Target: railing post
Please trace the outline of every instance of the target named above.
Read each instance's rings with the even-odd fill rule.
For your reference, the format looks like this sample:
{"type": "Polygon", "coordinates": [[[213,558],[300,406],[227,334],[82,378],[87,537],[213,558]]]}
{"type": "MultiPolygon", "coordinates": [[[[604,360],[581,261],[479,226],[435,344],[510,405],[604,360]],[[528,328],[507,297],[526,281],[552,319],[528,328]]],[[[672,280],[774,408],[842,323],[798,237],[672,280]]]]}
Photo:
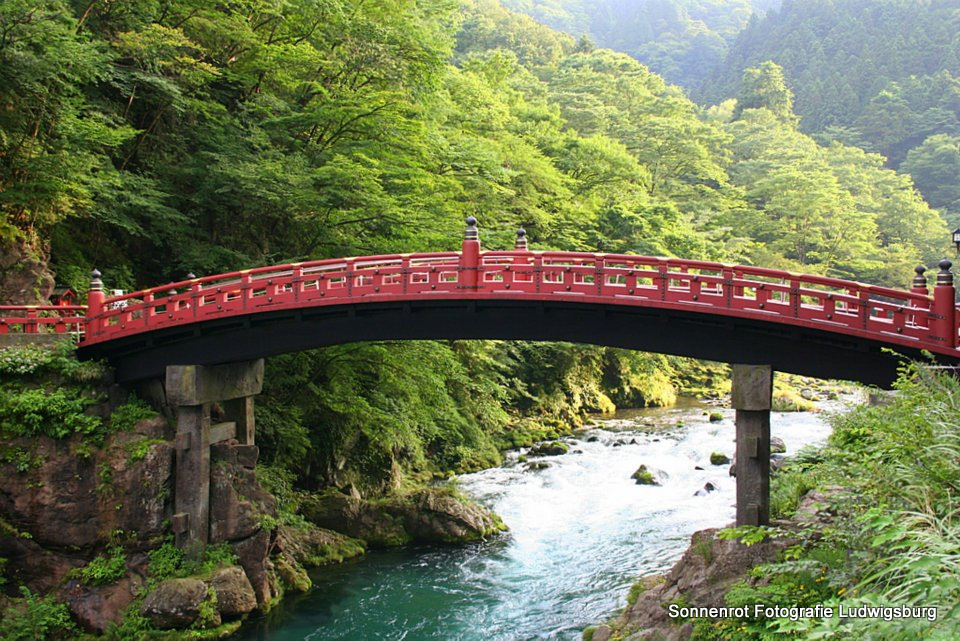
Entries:
{"type": "Polygon", "coordinates": [[[943,341],[946,347],[953,349],[957,346],[957,332],[955,322],[955,289],[953,281],[953,275],[950,269],[952,265],[951,261],[944,259],[939,264],[940,270],[937,275],[936,284],[934,291],[934,312],[936,316],[935,324],[937,337],[943,341]]]}
{"type": "MultiPolygon", "coordinates": [[[[929,294],[927,280],[925,274],[926,268],[922,265],[918,265],[914,270],[916,274],[912,282],[911,292],[925,297],[923,301],[915,301],[912,306],[922,309],[929,309],[929,294]]],[[[909,314],[906,318],[907,324],[920,325],[921,318],[915,314],[909,314]]]]}
{"type": "Polygon", "coordinates": [[[91,273],[91,283],[87,298],[87,332],[92,335],[99,334],[99,321],[95,320],[104,312],[104,303],[105,297],[101,278],[101,274],[96,268],[91,273]]]}
{"type": "Polygon", "coordinates": [[[460,270],[462,277],[461,289],[477,291],[480,267],[480,244],[476,218],[471,216],[466,219],[466,226],[460,259],[460,270]]]}
{"type": "Polygon", "coordinates": [[[918,265],[915,269],[915,276],[912,282],[911,293],[920,294],[925,296],[929,295],[927,280],[924,274],[925,274],[926,268],[922,265],[918,265]]]}
{"type": "Polygon", "coordinates": [[[524,228],[520,227],[516,232],[515,249],[517,251],[528,251],[528,242],[526,236],[527,233],[524,228]]]}

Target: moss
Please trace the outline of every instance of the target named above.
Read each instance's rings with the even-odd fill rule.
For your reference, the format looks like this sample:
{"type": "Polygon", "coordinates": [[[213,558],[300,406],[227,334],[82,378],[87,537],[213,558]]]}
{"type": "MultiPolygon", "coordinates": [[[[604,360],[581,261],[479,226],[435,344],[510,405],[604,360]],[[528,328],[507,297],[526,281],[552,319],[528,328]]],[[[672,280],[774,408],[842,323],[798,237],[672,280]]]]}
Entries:
{"type": "Polygon", "coordinates": [[[627,602],[628,607],[633,606],[642,594],[646,591],[647,587],[645,581],[642,580],[634,583],[631,587],[628,593],[627,602]]]}
{"type": "Polygon", "coordinates": [[[272,558],[276,569],[285,589],[303,593],[309,591],[312,586],[312,582],[304,569],[294,561],[282,553],[279,553],[272,558]]]}
{"type": "Polygon", "coordinates": [[[710,412],[709,417],[709,422],[719,422],[723,420],[723,414],[718,411],[713,411],[715,412],[710,412]]]}
{"type": "Polygon", "coordinates": [[[722,465],[730,463],[730,458],[725,454],[718,452],[714,452],[710,454],[710,463],[713,465],[722,465]]]}
{"type": "Polygon", "coordinates": [[[582,635],[582,641],[592,641],[597,628],[596,626],[590,626],[583,630],[582,635]]]}
{"type": "Polygon", "coordinates": [[[646,465],[641,465],[630,477],[636,481],[636,484],[643,485],[654,485],[652,486],[660,485],[656,478],[646,465]]]}
{"type": "Polygon", "coordinates": [[[816,404],[804,398],[794,389],[786,389],[783,388],[774,390],[773,397],[772,407],[775,411],[788,412],[799,412],[816,411],[816,404]]]}
{"type": "Polygon", "coordinates": [[[203,630],[219,627],[221,623],[218,607],[218,598],[215,590],[211,586],[207,591],[207,595],[205,599],[199,606],[199,616],[192,626],[196,629],[203,630]]]}

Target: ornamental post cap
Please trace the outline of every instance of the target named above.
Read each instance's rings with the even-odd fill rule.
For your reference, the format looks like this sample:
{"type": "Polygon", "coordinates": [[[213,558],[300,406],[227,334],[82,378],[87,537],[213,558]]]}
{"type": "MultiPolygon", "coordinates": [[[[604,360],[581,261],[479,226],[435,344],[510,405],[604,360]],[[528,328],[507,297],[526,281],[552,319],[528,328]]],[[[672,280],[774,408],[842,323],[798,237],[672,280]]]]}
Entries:
{"type": "Polygon", "coordinates": [[[472,215],[466,218],[466,222],[467,226],[464,233],[464,240],[474,241],[479,240],[479,234],[477,226],[477,219],[472,215]]]}
{"type": "Polygon", "coordinates": [[[95,268],[91,271],[91,283],[90,289],[93,291],[101,291],[103,284],[101,278],[101,272],[95,268]]]}
{"type": "Polygon", "coordinates": [[[926,267],[922,265],[918,265],[918,266],[914,268],[915,273],[920,276],[921,276],[927,271],[926,267]]]}
{"type": "Polygon", "coordinates": [[[941,273],[945,272],[949,272],[949,271],[952,266],[952,262],[948,259],[944,259],[939,262],[939,266],[941,270],[941,273]]]}
{"type": "Polygon", "coordinates": [[[524,251],[528,249],[528,243],[526,237],[526,230],[521,227],[516,231],[515,250],[524,251]]]}
{"type": "Polygon", "coordinates": [[[190,272],[189,272],[186,275],[186,279],[190,280],[198,278],[197,277],[194,273],[190,272]]]}

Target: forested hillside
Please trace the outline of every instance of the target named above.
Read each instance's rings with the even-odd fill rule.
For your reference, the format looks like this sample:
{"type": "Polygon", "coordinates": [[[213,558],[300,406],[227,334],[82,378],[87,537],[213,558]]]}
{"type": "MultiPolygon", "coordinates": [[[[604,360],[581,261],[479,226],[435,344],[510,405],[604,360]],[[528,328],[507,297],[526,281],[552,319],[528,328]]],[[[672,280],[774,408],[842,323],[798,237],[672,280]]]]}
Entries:
{"type": "MultiPolygon", "coordinates": [[[[914,264],[940,259],[946,228],[905,177],[883,168],[883,158],[837,142],[824,147],[797,130],[789,93],[777,68],[765,64],[748,72],[738,105],[729,102],[705,111],[633,58],[562,35],[490,0],[325,0],[123,3],[9,0],[0,5],[0,200],[4,255],[33,257],[34,300],[49,293],[45,270],[83,293],[91,268],[101,268],[107,287],[130,289],[181,277],[300,259],[458,247],[465,215],[477,215],[487,247],[509,248],[518,225],[527,227],[533,247],[677,255],[753,263],[906,286],[914,264]]],[[[586,410],[670,400],[679,375],[667,359],[589,347],[424,343],[349,346],[272,360],[260,420],[266,457],[299,470],[315,485],[359,475],[379,482],[412,471],[471,468],[497,460],[497,448],[528,414],[569,421],[586,410]]],[[[23,277],[25,260],[0,285],[23,277]]]]}
{"type": "Polygon", "coordinates": [[[735,43],[721,68],[706,81],[696,97],[708,105],[736,95],[743,70],[770,59],[783,67],[788,83],[796,93],[796,113],[801,117],[800,128],[822,140],[837,140],[883,154],[891,167],[901,167],[911,174],[931,205],[941,209],[953,223],[960,219],[960,194],[956,186],[960,166],[960,4],[954,0],[917,1],[911,0],[786,0],[781,10],[749,25],[735,43]]]}
{"type": "Polygon", "coordinates": [[[754,14],[761,14],[780,5],[780,0],[504,0],[503,4],[509,8],[532,16],[540,22],[577,37],[585,35],[601,46],[630,54],[672,83],[691,89],[697,88],[710,71],[722,62],[730,45],[754,14]]]}

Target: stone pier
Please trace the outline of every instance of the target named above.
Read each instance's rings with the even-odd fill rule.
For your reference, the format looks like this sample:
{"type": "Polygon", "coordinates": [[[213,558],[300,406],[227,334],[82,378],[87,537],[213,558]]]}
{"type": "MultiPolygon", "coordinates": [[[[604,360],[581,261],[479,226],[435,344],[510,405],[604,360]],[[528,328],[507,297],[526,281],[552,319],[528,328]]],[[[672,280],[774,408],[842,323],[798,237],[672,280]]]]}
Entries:
{"type": "Polygon", "coordinates": [[[770,443],[770,413],[772,400],[773,371],[771,366],[732,364],[732,405],[736,412],[736,525],[767,525],[769,521],[770,443]]]}
{"type": "Polygon", "coordinates": [[[213,366],[185,365],[168,366],[166,370],[165,389],[166,403],[172,408],[177,423],[176,446],[176,481],[172,524],[178,546],[183,548],[208,542],[210,526],[210,446],[220,442],[235,439],[244,445],[254,449],[254,412],[253,397],[261,392],[264,373],[264,360],[259,360],[213,366]],[[211,407],[216,403],[222,406],[226,421],[213,424],[211,417],[211,407]]]}

